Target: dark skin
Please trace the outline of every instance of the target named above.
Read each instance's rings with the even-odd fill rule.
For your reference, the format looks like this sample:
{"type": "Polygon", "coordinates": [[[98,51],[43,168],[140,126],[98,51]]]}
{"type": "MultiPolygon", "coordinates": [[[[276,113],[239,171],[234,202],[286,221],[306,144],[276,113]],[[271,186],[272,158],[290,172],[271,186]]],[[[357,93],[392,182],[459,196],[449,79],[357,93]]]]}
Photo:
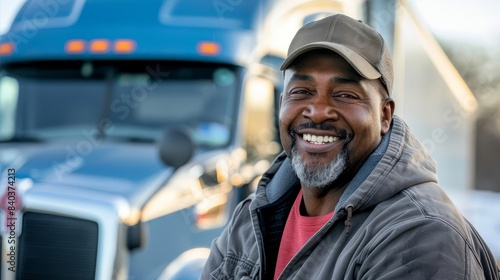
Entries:
{"type": "Polygon", "coordinates": [[[333,211],[347,185],[368,157],[378,146],[383,135],[387,133],[390,127],[395,106],[394,101],[389,98],[384,86],[380,80],[368,80],[359,75],[348,62],[334,52],[323,50],[309,52],[297,58],[293,65],[285,71],[285,88],[280,100],[280,128],[281,142],[286,153],[290,158],[292,145],[302,157],[305,165],[310,167],[316,164],[329,164],[339,154],[343,147],[347,148],[349,156],[346,168],[339,178],[326,187],[306,186],[301,182],[303,194],[303,208],[308,216],[318,216],[327,214],[333,211]],[[304,134],[339,137],[337,141],[326,143],[314,143],[303,139],[304,134]],[[348,135],[344,135],[334,130],[324,130],[316,128],[299,128],[304,123],[328,124],[345,131],[348,135]]]}

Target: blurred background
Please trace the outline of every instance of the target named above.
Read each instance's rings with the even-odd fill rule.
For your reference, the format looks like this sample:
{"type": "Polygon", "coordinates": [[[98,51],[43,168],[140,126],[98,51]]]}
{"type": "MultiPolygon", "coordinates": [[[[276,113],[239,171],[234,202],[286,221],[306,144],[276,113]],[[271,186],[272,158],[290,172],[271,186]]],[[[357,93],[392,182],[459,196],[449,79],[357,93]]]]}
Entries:
{"type": "MultiPolygon", "coordinates": [[[[333,13],[341,12],[362,20],[378,30],[388,42],[393,55],[396,79],[394,94],[396,102],[396,114],[402,116],[419,139],[437,161],[440,184],[482,235],[492,250],[496,258],[500,260],[500,50],[500,2],[496,0],[366,0],[345,1],[339,0],[291,0],[287,1],[255,1],[273,3],[273,5],[263,5],[256,18],[259,31],[254,49],[245,51],[260,59],[261,63],[271,67],[279,64],[294,33],[303,24],[333,13]]],[[[202,23],[224,26],[235,24],[238,16],[245,14],[252,5],[248,0],[213,0],[209,4],[190,7],[193,11],[213,8],[218,16],[217,24],[200,17],[202,23]]],[[[7,33],[16,14],[25,1],[15,0],[0,0],[0,35],[7,33]]],[[[204,126],[202,137],[209,135],[218,135],[212,144],[232,138],[231,133],[220,126],[204,126]]],[[[266,138],[275,145],[261,144],[251,146],[256,151],[267,150],[253,154],[268,157],[280,149],[271,135],[266,138]]],[[[225,68],[218,68],[216,85],[223,87],[236,78],[225,68]]],[[[265,71],[258,75],[258,79],[247,84],[254,92],[270,86],[260,78],[267,75],[265,71]]],[[[247,125],[251,134],[261,122],[260,118],[274,116],[258,111],[247,125]]],[[[244,171],[233,177],[232,185],[243,185],[244,171]]],[[[264,170],[269,163],[259,162],[251,166],[256,173],[264,170]]],[[[248,100],[248,104],[264,104],[266,96],[259,96],[257,100],[248,100]]],[[[175,31],[180,36],[187,34],[195,24],[189,23],[188,28],[175,31]]],[[[217,55],[217,45],[208,45],[205,51],[217,55]]],[[[170,24],[180,26],[187,24],[170,17],[170,24]]],[[[274,81],[275,91],[279,91],[279,76],[274,81]]],[[[227,43],[235,45],[239,37],[232,37],[227,43]]],[[[191,103],[191,110],[195,110],[197,105],[191,103]]],[[[248,67],[248,73],[254,71],[254,67],[248,67]]],[[[215,40],[220,36],[215,34],[211,37],[215,40]]],[[[52,0],[55,3],[69,2],[52,0]]],[[[144,1],[142,5],[147,6],[148,2],[144,1]]],[[[107,26],[100,26],[104,31],[107,26]]],[[[274,102],[271,95],[269,102],[274,102]]],[[[187,99],[182,102],[193,102],[187,99]]],[[[246,153],[252,154],[247,148],[246,153]]]]}

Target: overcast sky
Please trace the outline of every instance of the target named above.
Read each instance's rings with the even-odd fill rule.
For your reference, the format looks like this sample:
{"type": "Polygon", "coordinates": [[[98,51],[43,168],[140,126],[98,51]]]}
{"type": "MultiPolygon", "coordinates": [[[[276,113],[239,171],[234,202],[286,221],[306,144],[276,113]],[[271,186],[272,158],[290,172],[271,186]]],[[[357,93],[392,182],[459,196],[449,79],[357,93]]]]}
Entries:
{"type": "Polygon", "coordinates": [[[431,27],[433,32],[441,37],[456,40],[463,40],[470,41],[475,40],[479,43],[498,43],[500,36],[500,18],[497,13],[500,11],[500,1],[496,0],[479,0],[475,1],[463,0],[412,0],[411,3],[416,8],[417,12],[428,24],[431,27]]]}

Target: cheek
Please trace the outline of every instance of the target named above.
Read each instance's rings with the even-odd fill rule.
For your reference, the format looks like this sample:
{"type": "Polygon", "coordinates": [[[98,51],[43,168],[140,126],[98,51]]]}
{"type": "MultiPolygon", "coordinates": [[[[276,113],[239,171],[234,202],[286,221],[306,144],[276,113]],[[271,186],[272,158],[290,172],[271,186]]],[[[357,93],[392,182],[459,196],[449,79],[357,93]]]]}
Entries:
{"type": "Polygon", "coordinates": [[[295,118],[296,117],[292,106],[290,106],[285,102],[281,104],[281,105],[279,113],[279,117],[280,131],[284,130],[286,131],[289,129],[293,122],[295,118]]]}
{"type": "Polygon", "coordinates": [[[378,141],[380,137],[381,133],[381,127],[380,118],[375,111],[363,110],[355,110],[349,113],[349,123],[353,131],[356,141],[357,145],[368,146],[372,146],[373,143],[378,141]]]}
{"type": "Polygon", "coordinates": [[[282,104],[279,114],[279,127],[280,137],[283,148],[288,155],[291,148],[292,139],[289,133],[289,130],[293,123],[296,118],[295,114],[290,106],[287,106],[287,104],[282,104]]]}

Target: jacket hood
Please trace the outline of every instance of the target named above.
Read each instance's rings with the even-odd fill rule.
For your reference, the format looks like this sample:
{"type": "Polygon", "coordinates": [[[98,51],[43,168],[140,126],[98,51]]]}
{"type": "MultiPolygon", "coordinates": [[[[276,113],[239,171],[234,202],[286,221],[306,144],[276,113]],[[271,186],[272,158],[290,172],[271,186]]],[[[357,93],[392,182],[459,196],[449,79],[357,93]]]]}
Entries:
{"type": "MultiPolygon", "coordinates": [[[[437,182],[436,163],[418,141],[401,118],[394,116],[391,129],[383,138],[379,146],[370,156],[348,185],[337,205],[335,212],[350,206],[354,210],[362,210],[375,205],[412,186],[428,182],[437,182]]],[[[258,207],[261,204],[273,203],[277,200],[299,181],[291,166],[288,158],[282,153],[261,180],[256,196],[262,202],[256,202],[258,207]]]]}
{"type": "Polygon", "coordinates": [[[375,205],[412,186],[430,182],[437,183],[436,163],[430,156],[425,149],[410,131],[408,127],[401,118],[395,116],[393,120],[392,128],[388,137],[387,149],[381,155],[377,154],[378,148],[369,158],[362,168],[370,168],[370,158],[379,157],[379,159],[365,179],[358,184],[350,185],[358,180],[357,176],[363,176],[361,171],[353,178],[346,191],[351,187],[355,188],[352,194],[342,204],[342,197],[336,209],[343,208],[348,205],[352,205],[355,210],[362,210],[375,205]]]}

